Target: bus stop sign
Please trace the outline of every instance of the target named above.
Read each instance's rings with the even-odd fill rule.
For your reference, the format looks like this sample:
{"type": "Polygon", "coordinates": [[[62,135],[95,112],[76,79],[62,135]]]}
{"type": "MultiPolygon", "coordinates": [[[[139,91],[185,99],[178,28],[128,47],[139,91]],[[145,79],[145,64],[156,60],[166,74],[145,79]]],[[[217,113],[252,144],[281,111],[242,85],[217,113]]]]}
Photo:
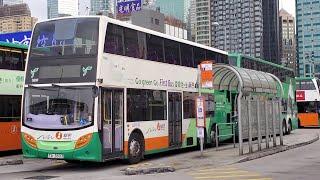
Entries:
{"type": "Polygon", "coordinates": [[[196,126],[200,128],[204,128],[206,123],[205,122],[205,110],[204,103],[205,101],[203,96],[198,96],[196,100],[196,115],[197,119],[196,120],[196,126]]]}

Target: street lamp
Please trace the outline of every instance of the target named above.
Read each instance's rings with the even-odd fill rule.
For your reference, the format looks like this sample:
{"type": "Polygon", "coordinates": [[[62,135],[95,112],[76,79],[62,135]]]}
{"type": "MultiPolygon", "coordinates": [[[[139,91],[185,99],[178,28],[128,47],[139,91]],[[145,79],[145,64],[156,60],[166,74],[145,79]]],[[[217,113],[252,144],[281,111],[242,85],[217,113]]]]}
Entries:
{"type": "MultiPolygon", "coordinates": [[[[226,26],[222,26],[224,27],[224,50],[226,51],[227,50],[226,47],[226,26]]],[[[217,27],[221,25],[217,22],[213,22],[213,26],[217,26],[217,27]]]]}

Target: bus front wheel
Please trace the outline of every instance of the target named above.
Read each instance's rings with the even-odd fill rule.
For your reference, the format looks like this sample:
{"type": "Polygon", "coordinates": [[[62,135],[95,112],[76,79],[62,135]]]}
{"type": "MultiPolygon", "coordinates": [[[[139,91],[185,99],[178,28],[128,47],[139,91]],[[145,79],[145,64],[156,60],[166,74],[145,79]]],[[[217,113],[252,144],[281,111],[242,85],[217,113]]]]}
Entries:
{"type": "Polygon", "coordinates": [[[138,133],[132,133],[132,134],[129,139],[128,150],[129,155],[128,156],[128,160],[130,164],[135,164],[139,162],[143,159],[144,149],[144,141],[142,135],[141,135],[138,133]]]}

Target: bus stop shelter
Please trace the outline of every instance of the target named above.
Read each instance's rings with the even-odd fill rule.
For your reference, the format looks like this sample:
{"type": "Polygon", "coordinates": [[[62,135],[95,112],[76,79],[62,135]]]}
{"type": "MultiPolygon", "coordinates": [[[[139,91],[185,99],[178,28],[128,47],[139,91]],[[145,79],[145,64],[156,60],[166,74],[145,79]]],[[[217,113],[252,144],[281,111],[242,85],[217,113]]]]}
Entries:
{"type": "Polygon", "coordinates": [[[270,140],[273,140],[273,147],[277,145],[276,135],[280,133],[280,145],[283,145],[283,137],[281,115],[281,97],[283,93],[283,88],[280,80],[272,74],[264,72],[227,65],[219,64],[214,64],[212,69],[213,71],[213,89],[218,90],[226,90],[238,93],[235,99],[235,108],[234,112],[236,119],[239,142],[239,154],[243,156],[244,152],[243,144],[244,140],[248,140],[249,149],[249,153],[253,153],[253,139],[258,139],[258,151],[262,150],[262,140],[265,139],[265,148],[269,148],[269,144],[270,140]],[[272,139],[268,138],[272,136],[272,139]]]}

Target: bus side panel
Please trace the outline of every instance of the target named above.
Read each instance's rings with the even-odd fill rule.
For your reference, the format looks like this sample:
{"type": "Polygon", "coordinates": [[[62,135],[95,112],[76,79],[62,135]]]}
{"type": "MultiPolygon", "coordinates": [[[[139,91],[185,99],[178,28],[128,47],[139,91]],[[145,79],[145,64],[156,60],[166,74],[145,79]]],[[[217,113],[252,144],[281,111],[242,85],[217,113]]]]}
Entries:
{"type": "Polygon", "coordinates": [[[0,142],[0,151],[16,150],[21,149],[20,127],[21,126],[19,121],[15,122],[1,122],[0,125],[0,137],[1,135],[0,142]]]}
{"type": "Polygon", "coordinates": [[[318,113],[300,113],[299,112],[298,117],[300,121],[300,125],[305,127],[310,126],[319,126],[318,113]]]}

